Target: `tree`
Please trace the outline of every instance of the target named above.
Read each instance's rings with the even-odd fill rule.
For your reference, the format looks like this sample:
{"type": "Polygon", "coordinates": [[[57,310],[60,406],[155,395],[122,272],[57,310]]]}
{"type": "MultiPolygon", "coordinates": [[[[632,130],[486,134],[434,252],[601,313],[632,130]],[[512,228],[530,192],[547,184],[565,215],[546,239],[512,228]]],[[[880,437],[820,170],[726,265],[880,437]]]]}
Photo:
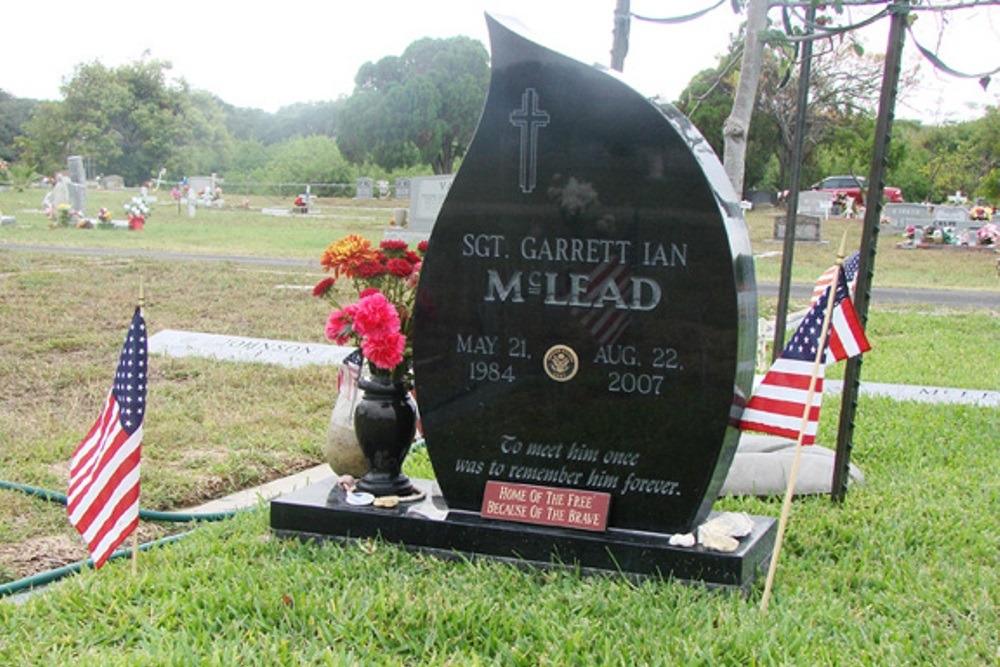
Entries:
{"type": "MultiPolygon", "coordinates": [[[[878,9],[872,20],[891,15],[893,3],[886,0],[835,0],[828,2],[821,0],[733,0],[734,9],[738,11],[740,6],[745,4],[747,13],[746,44],[742,59],[740,84],[733,105],[733,110],[724,127],[725,145],[724,167],[738,193],[742,191],[746,139],[759,81],[759,69],[763,56],[763,41],[776,43],[809,40],[846,39],[859,54],[863,49],[855,42],[851,31],[870,22],[866,19],[852,25],[837,26],[835,18],[845,16],[845,9],[866,8],[878,9]],[[784,21],[784,32],[776,31],[767,32],[767,12],[772,6],[781,8],[784,21]],[[804,9],[818,10],[822,13],[806,26],[811,31],[815,29],[815,34],[804,34],[802,27],[793,26],[793,18],[807,24],[799,12],[804,9]]],[[[939,12],[996,4],[994,0],[941,0],[941,2],[912,2],[912,9],[939,12]]],[[[938,67],[945,66],[932,54],[921,48],[922,53],[938,67]]],[[[979,81],[985,86],[989,83],[990,75],[985,73],[979,81]]]]}
{"type": "Polygon", "coordinates": [[[16,98],[0,88],[0,160],[12,162],[19,158],[19,152],[15,145],[15,138],[23,133],[23,127],[39,103],[35,100],[16,98]]]}
{"type": "Polygon", "coordinates": [[[488,54],[481,43],[468,37],[455,37],[446,39],[424,38],[413,43],[399,56],[388,56],[374,63],[368,62],[361,66],[355,79],[355,92],[345,102],[338,130],[338,145],[346,158],[356,164],[370,159],[386,170],[411,166],[419,162],[428,163],[436,174],[451,173],[456,159],[464,155],[472,136],[486,92],[489,77],[488,54]]]}
{"type": "Polygon", "coordinates": [[[54,103],[43,103],[24,127],[26,134],[17,141],[25,154],[39,169],[50,172],[62,168],[68,154],[90,155],[95,168],[106,173],[118,173],[130,184],[142,183],[163,166],[180,165],[196,145],[223,152],[206,160],[204,154],[198,160],[217,164],[223,161],[227,133],[216,103],[206,94],[193,95],[184,82],[168,83],[165,72],[171,67],[167,61],[141,60],[115,68],[109,68],[97,62],[77,66],[72,78],[60,87],[65,100],[54,103]]]}
{"type": "MultiPolygon", "coordinates": [[[[704,70],[693,77],[675,104],[697,127],[718,155],[722,155],[724,147],[722,127],[731,111],[738,73],[734,70],[739,58],[740,44],[735,42],[728,54],[722,56],[716,69],[704,70]]],[[[751,119],[745,162],[744,177],[745,189],[779,189],[780,183],[773,179],[776,171],[774,146],[777,140],[773,124],[757,112],[751,119]]]]}
{"type": "Polygon", "coordinates": [[[746,149],[760,74],[769,0],[749,0],[745,33],[745,41],[739,81],[733,101],[732,112],[723,125],[724,149],[724,169],[738,196],[742,196],[744,180],[746,149]]]}
{"type": "MultiPolygon", "coordinates": [[[[814,150],[832,144],[831,151],[839,157],[832,161],[839,164],[830,168],[839,173],[866,173],[869,165],[874,131],[873,119],[877,111],[884,57],[877,55],[858,54],[850,43],[818,52],[813,59],[810,80],[810,94],[805,127],[802,158],[804,181],[818,180],[824,174],[810,173],[810,157],[814,150]]],[[[798,76],[792,76],[786,85],[782,86],[781,62],[771,53],[765,54],[756,109],[772,125],[780,170],[780,183],[786,183],[793,159],[795,120],[798,112],[797,103],[798,76]]],[[[914,75],[909,73],[900,80],[900,90],[910,88],[914,75]]]]}

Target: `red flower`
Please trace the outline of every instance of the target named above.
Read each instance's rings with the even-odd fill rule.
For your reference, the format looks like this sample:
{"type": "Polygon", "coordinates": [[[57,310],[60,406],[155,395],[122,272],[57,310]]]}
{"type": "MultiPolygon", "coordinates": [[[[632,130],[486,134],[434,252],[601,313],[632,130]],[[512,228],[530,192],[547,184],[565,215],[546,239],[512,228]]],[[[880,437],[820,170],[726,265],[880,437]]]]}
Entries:
{"type": "Polygon", "coordinates": [[[398,331],[389,331],[379,336],[371,336],[364,339],[361,344],[362,352],[367,359],[377,367],[386,370],[392,370],[402,361],[406,343],[406,337],[398,331]]]}
{"type": "Polygon", "coordinates": [[[407,250],[407,244],[405,241],[392,239],[385,239],[380,244],[380,248],[396,256],[407,250]]]}
{"type": "Polygon", "coordinates": [[[351,332],[351,317],[347,311],[349,309],[339,310],[333,311],[328,319],[325,331],[327,338],[339,345],[346,345],[349,340],[351,332]]]}
{"type": "Polygon", "coordinates": [[[404,258],[410,263],[414,265],[419,264],[422,260],[421,256],[417,253],[412,251],[408,251],[404,254],[404,258]]]}
{"type": "Polygon", "coordinates": [[[428,247],[428,241],[426,240],[421,240],[417,246],[417,250],[422,254],[426,253],[426,251],[428,247]]]}
{"type": "Polygon", "coordinates": [[[318,283],[313,290],[313,295],[317,297],[323,297],[332,289],[336,281],[333,277],[327,277],[318,283]]]}
{"type": "Polygon", "coordinates": [[[405,278],[413,273],[413,265],[405,259],[393,258],[387,262],[386,268],[391,275],[401,278],[405,278]]]}
{"type": "Polygon", "coordinates": [[[368,279],[383,275],[386,273],[386,268],[382,263],[374,261],[370,261],[359,264],[355,269],[355,277],[362,279],[368,279]]]}
{"type": "Polygon", "coordinates": [[[370,287],[361,291],[359,295],[359,299],[367,297],[380,292],[380,290],[374,287],[370,287]]]}
{"type": "Polygon", "coordinates": [[[359,300],[353,311],[354,320],[353,327],[355,332],[362,337],[378,336],[392,331],[399,332],[400,322],[398,313],[394,305],[388,301],[382,293],[376,293],[359,300]]]}

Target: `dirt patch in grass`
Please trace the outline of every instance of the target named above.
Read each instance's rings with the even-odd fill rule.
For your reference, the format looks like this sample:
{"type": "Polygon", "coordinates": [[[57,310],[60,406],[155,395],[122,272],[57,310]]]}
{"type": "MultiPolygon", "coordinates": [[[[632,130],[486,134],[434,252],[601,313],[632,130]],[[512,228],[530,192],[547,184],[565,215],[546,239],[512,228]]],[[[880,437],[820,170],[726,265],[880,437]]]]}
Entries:
{"type": "MultiPolygon", "coordinates": [[[[6,583],[42,573],[86,560],[90,555],[82,538],[72,532],[62,534],[46,535],[29,538],[20,542],[0,544],[0,583],[6,583]]],[[[140,522],[137,532],[140,545],[190,529],[188,524],[163,524],[140,522]]],[[[120,548],[130,548],[133,540],[130,536],[120,548]]]]}
{"type": "Polygon", "coordinates": [[[9,544],[0,544],[0,571],[12,579],[18,579],[61,567],[87,558],[88,552],[84,545],[65,535],[53,535],[31,538],[22,542],[9,544]]]}

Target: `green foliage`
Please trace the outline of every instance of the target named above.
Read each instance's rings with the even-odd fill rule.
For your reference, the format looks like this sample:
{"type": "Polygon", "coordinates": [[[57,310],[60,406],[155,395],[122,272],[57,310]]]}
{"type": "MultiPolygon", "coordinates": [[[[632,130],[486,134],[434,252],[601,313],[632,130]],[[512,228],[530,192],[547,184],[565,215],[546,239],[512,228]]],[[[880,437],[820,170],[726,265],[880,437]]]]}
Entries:
{"type": "Polygon", "coordinates": [[[98,173],[120,173],[128,184],[140,184],[165,166],[176,170],[224,165],[228,143],[223,117],[214,101],[208,95],[191,93],[185,84],[169,84],[166,75],[170,63],[157,60],[140,60],[113,69],[96,62],[77,66],[73,76],[60,88],[65,98],[61,103],[42,103],[24,127],[25,133],[18,141],[26,157],[46,173],[61,168],[68,154],[90,155],[98,173]]]}
{"type": "MultiPolygon", "coordinates": [[[[313,183],[340,184],[353,183],[356,176],[360,175],[356,167],[350,165],[342,155],[334,139],[324,135],[296,137],[271,146],[265,146],[256,141],[236,142],[234,154],[234,168],[228,174],[228,180],[265,183],[313,183]]],[[[319,195],[329,194],[321,188],[312,193],[319,195]]]]}
{"type": "Polygon", "coordinates": [[[336,137],[339,114],[344,104],[343,99],[331,102],[300,103],[283,107],[273,114],[257,109],[236,108],[220,102],[225,110],[227,118],[227,128],[236,140],[255,140],[267,145],[283,142],[297,136],[309,136],[319,134],[336,137]]]}
{"type": "Polygon", "coordinates": [[[20,152],[15,143],[15,138],[23,133],[23,127],[39,103],[35,100],[15,98],[0,88],[0,160],[12,162],[20,158],[20,152]]]}
{"type": "Polygon", "coordinates": [[[31,184],[41,177],[30,165],[23,163],[9,164],[6,176],[14,189],[18,192],[24,192],[31,184]]]}
{"type": "MultiPolygon", "coordinates": [[[[731,70],[732,60],[736,56],[732,53],[722,59],[717,68],[703,71],[696,75],[681,94],[681,98],[677,103],[678,109],[687,115],[710,144],[721,161],[724,151],[723,125],[732,110],[733,99],[738,79],[738,71],[731,70]]],[[[778,189],[780,185],[771,167],[772,149],[776,141],[774,125],[760,114],[755,114],[751,119],[745,167],[745,185],[747,190],[758,189],[778,189]]]]}
{"type": "Polygon", "coordinates": [[[338,143],[345,157],[355,163],[371,160],[386,170],[412,166],[420,162],[431,165],[435,173],[451,173],[456,160],[463,155],[471,139],[486,92],[488,80],[488,55],[481,43],[465,36],[445,39],[425,38],[412,43],[401,56],[388,56],[374,63],[368,61],[357,71],[355,92],[345,103],[340,122],[338,143]]]}

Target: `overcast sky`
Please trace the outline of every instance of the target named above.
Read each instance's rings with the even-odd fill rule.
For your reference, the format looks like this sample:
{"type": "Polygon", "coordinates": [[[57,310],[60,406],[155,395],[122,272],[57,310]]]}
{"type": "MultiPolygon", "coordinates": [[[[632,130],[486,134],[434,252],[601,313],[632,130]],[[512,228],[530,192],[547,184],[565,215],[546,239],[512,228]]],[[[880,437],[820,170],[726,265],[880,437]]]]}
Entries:
{"type": "MultiPolygon", "coordinates": [[[[178,0],[160,3],[113,0],[94,2],[47,0],[43,2],[8,2],[2,11],[0,88],[19,97],[60,100],[59,85],[72,76],[76,64],[98,60],[109,67],[131,62],[146,54],[173,63],[172,75],[237,106],[274,110],[296,102],[327,101],[351,94],[354,76],[363,62],[401,53],[410,43],[422,37],[472,36],[488,46],[483,11],[517,18],[538,42],[585,62],[609,65],[615,0],[369,0],[362,2],[303,0],[222,2],[178,0]]],[[[641,92],[674,100],[697,71],[713,67],[741,21],[727,2],[707,15],[683,25],[659,25],[632,20],[630,50],[624,66],[626,78],[641,92]]],[[[922,44],[939,50],[944,61],[957,70],[974,74],[1000,66],[1000,6],[955,12],[938,43],[942,17],[921,13],[914,29],[922,44]]],[[[915,118],[928,123],[979,117],[985,104],[1000,105],[1000,75],[985,93],[976,82],[937,75],[926,62],[920,66],[922,90],[897,110],[897,118],[915,118]]],[[[716,0],[631,0],[631,10],[637,14],[656,17],[682,15],[714,4],[716,0]]],[[[889,23],[885,20],[864,31],[868,51],[884,53],[889,23]]],[[[908,42],[905,54],[908,65],[918,62],[915,47],[908,42]]]]}

